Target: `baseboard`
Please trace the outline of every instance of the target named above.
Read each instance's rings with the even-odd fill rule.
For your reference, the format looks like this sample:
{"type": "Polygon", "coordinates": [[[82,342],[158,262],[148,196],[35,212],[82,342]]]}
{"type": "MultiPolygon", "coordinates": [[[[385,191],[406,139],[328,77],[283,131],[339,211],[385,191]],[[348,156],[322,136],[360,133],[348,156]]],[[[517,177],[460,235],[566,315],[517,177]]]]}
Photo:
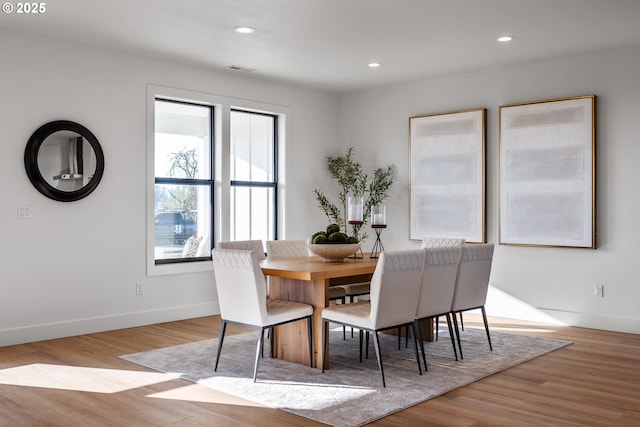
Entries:
{"type": "Polygon", "coordinates": [[[543,313],[554,318],[567,325],[596,329],[628,333],[640,334],[640,318],[635,318],[618,316],[602,315],[590,313],[565,311],[555,309],[543,308],[537,308],[543,313]]]}
{"type": "Polygon", "coordinates": [[[490,286],[487,299],[486,308],[488,316],[493,316],[539,322],[553,324],[574,326],[611,331],[640,334],[640,318],[636,318],[597,314],[585,312],[578,312],[533,306],[497,288],[490,286]]]}
{"type": "Polygon", "coordinates": [[[69,321],[36,325],[0,330],[0,347],[66,337],[126,328],[206,316],[219,314],[219,308],[215,302],[204,303],[158,309],[138,312],[118,314],[91,318],[77,319],[69,321]]]}

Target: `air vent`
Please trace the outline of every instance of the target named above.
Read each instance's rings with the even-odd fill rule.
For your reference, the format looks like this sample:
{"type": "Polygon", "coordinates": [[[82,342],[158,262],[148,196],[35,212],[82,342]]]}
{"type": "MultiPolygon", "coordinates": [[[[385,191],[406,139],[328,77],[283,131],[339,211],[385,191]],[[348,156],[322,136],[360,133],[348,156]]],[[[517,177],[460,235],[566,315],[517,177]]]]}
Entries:
{"type": "Polygon", "coordinates": [[[236,65],[231,65],[226,67],[228,69],[236,71],[248,72],[249,73],[257,71],[256,69],[249,68],[236,65]]]}

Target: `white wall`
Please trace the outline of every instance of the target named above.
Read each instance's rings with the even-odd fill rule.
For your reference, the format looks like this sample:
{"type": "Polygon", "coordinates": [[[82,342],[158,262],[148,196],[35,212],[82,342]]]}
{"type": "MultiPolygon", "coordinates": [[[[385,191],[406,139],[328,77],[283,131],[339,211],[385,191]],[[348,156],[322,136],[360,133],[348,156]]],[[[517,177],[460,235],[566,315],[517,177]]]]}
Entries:
{"type": "MultiPolygon", "coordinates": [[[[526,318],[542,313],[575,325],[640,333],[640,290],[634,244],[640,235],[638,183],[640,176],[637,125],[640,109],[640,46],[423,81],[337,96],[307,89],[256,80],[227,72],[218,72],[0,31],[1,76],[0,81],[0,139],[3,149],[0,164],[4,181],[0,206],[3,242],[0,263],[0,346],[12,344],[211,314],[217,311],[212,272],[152,277],[146,276],[146,88],[149,83],[282,105],[291,108],[291,132],[288,145],[284,238],[304,238],[327,221],[317,208],[312,191],[316,187],[328,192],[333,188],[325,167],[325,157],[353,144],[357,157],[367,168],[392,163],[399,167],[388,208],[389,227],[382,233],[386,249],[416,246],[408,238],[408,117],[415,115],[479,107],[488,107],[487,176],[488,241],[497,243],[498,166],[497,113],[501,104],[595,93],[598,97],[597,196],[598,250],[497,246],[488,313],[526,318]],[[74,120],[90,128],[100,141],[106,157],[105,176],[95,192],[82,201],[67,203],[51,201],[32,188],[23,167],[24,148],[31,133],[43,123],[58,119],[74,120]],[[17,220],[17,205],[31,205],[33,219],[17,220]],[[593,297],[593,284],[605,283],[605,298],[593,297]],[[136,282],[143,283],[144,295],[135,296],[136,282]]],[[[372,238],[363,245],[367,251],[373,243],[372,238]]]]}
{"type": "Polygon", "coordinates": [[[487,229],[489,242],[498,243],[498,106],[505,104],[592,94],[597,95],[597,250],[507,246],[496,246],[488,308],[489,314],[562,321],[569,324],[595,328],[640,333],[640,287],[637,242],[640,235],[640,197],[637,186],[640,179],[640,138],[638,128],[640,113],[640,47],[630,47],[410,83],[342,95],[340,102],[340,139],[344,144],[356,147],[357,154],[370,167],[392,163],[399,167],[393,194],[387,205],[389,227],[383,233],[384,248],[391,249],[416,245],[409,238],[408,117],[418,115],[484,107],[488,108],[487,136],[487,229]],[[605,298],[594,298],[594,284],[605,284],[605,298]]]}
{"type": "Polygon", "coordinates": [[[45,39],[0,31],[0,54],[2,61],[0,84],[0,139],[3,151],[0,162],[3,180],[0,213],[2,228],[2,254],[0,258],[0,346],[44,339],[212,314],[217,308],[212,272],[150,277],[146,275],[146,174],[147,84],[160,85],[287,106],[291,112],[291,125],[286,150],[288,179],[285,184],[288,196],[284,206],[287,212],[310,212],[305,215],[287,215],[284,236],[303,239],[315,229],[315,222],[324,222],[322,213],[308,206],[315,206],[312,189],[328,178],[308,173],[321,167],[318,160],[335,151],[337,144],[337,99],[336,95],[285,85],[265,82],[224,71],[218,72],[45,39]],[[25,145],[33,131],[46,122],[59,119],[73,120],[87,126],[99,139],[105,154],[105,173],[96,191],[82,201],[66,203],[49,200],[34,189],[26,175],[23,159],[25,145]],[[17,219],[17,205],[31,205],[32,220],[17,219]],[[135,296],[135,283],[143,284],[143,296],[135,296]]]}

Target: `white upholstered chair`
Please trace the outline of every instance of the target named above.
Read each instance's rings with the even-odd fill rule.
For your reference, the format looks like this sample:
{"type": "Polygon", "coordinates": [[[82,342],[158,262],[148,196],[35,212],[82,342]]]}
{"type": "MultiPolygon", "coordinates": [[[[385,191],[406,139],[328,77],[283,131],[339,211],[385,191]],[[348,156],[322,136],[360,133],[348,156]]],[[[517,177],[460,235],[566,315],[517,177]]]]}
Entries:
{"type": "Polygon", "coordinates": [[[242,240],[240,241],[223,241],[219,242],[218,247],[222,249],[252,250],[256,252],[259,261],[266,259],[264,248],[262,240],[242,240]]]}
{"type": "MultiPolygon", "coordinates": [[[[425,248],[440,247],[452,247],[450,246],[460,247],[465,244],[465,239],[461,238],[454,238],[440,237],[428,236],[423,238],[421,246],[424,250],[425,248]]],[[[436,340],[438,339],[439,327],[439,316],[435,318],[435,326],[436,340]]],[[[463,330],[464,326],[462,315],[462,313],[459,314],[460,320],[460,324],[463,330]]]]}
{"type": "Polygon", "coordinates": [[[425,248],[438,247],[460,246],[465,244],[465,239],[452,238],[434,237],[424,237],[421,246],[424,250],[425,248]]]}
{"type": "Polygon", "coordinates": [[[426,371],[427,366],[420,324],[420,320],[436,318],[444,315],[446,317],[455,359],[458,360],[454,334],[450,317],[450,313],[456,281],[458,265],[462,247],[448,246],[450,247],[433,247],[425,248],[425,260],[418,306],[416,312],[416,325],[425,368],[426,371]]]}
{"type": "MultiPolygon", "coordinates": [[[[422,281],[422,273],[425,255],[425,250],[386,251],[381,253],[371,281],[370,301],[336,306],[323,309],[322,364],[323,372],[325,365],[325,358],[328,342],[327,338],[328,322],[336,323],[360,329],[360,360],[362,360],[362,337],[363,331],[374,334],[374,344],[379,367],[382,378],[383,387],[386,385],[378,335],[379,331],[400,327],[408,324],[416,337],[414,326],[415,314],[422,281]]],[[[422,373],[417,344],[415,344],[416,360],[420,375],[422,373]]]]}
{"type": "MultiPolygon", "coordinates": [[[[251,250],[255,251],[259,262],[266,259],[263,242],[262,240],[240,240],[238,241],[223,241],[219,242],[218,247],[221,249],[251,250]]],[[[268,281],[265,281],[265,285],[267,290],[267,297],[269,297],[269,288],[268,281]]]]}
{"type": "Polygon", "coordinates": [[[492,351],[492,347],[488,323],[486,315],[485,306],[489,283],[493,257],[494,248],[494,244],[475,244],[473,245],[464,245],[462,248],[461,259],[456,280],[456,284],[451,309],[460,356],[463,358],[459,331],[455,314],[464,311],[476,309],[481,309],[485,328],[489,346],[492,351]]]}
{"type": "Polygon", "coordinates": [[[283,324],[300,320],[307,319],[310,362],[311,367],[313,362],[312,325],[312,318],[313,310],[312,306],[306,304],[288,301],[271,299],[267,300],[265,278],[259,265],[259,254],[252,250],[213,249],[211,253],[214,267],[214,274],[218,296],[222,322],[214,371],[217,371],[224,339],[227,323],[232,323],[259,329],[254,368],[253,381],[256,381],[258,366],[262,350],[265,330],[283,324]]]}
{"type": "Polygon", "coordinates": [[[304,240],[270,240],[266,242],[267,252],[267,259],[273,260],[293,258],[310,256],[309,255],[307,244],[304,240]]]}

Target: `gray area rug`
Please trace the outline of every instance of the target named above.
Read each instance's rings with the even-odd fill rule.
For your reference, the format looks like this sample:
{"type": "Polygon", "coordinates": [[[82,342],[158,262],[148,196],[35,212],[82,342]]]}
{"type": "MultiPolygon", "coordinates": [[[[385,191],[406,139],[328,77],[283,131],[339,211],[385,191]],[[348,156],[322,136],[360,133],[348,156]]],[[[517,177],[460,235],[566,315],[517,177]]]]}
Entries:
{"type": "MultiPolygon", "coordinates": [[[[330,351],[330,369],[323,374],[321,370],[267,357],[261,360],[256,384],[252,380],[257,332],[226,336],[217,373],[213,371],[218,339],[213,339],[122,356],[126,360],[162,372],[170,373],[205,386],[271,407],[286,411],[333,426],[360,426],[498,372],[572,344],[568,342],[491,331],[494,351],[490,352],[484,330],[468,328],[461,332],[464,360],[455,361],[448,331],[441,329],[439,341],[425,343],[429,371],[419,376],[412,343],[405,349],[403,338],[401,351],[397,346],[397,337],[381,334],[381,346],[387,387],[383,389],[372,342],[370,346],[369,359],[360,364],[357,331],[352,338],[342,339],[341,327],[331,330],[330,351]]],[[[270,354],[267,347],[264,355],[270,354]]]]}

